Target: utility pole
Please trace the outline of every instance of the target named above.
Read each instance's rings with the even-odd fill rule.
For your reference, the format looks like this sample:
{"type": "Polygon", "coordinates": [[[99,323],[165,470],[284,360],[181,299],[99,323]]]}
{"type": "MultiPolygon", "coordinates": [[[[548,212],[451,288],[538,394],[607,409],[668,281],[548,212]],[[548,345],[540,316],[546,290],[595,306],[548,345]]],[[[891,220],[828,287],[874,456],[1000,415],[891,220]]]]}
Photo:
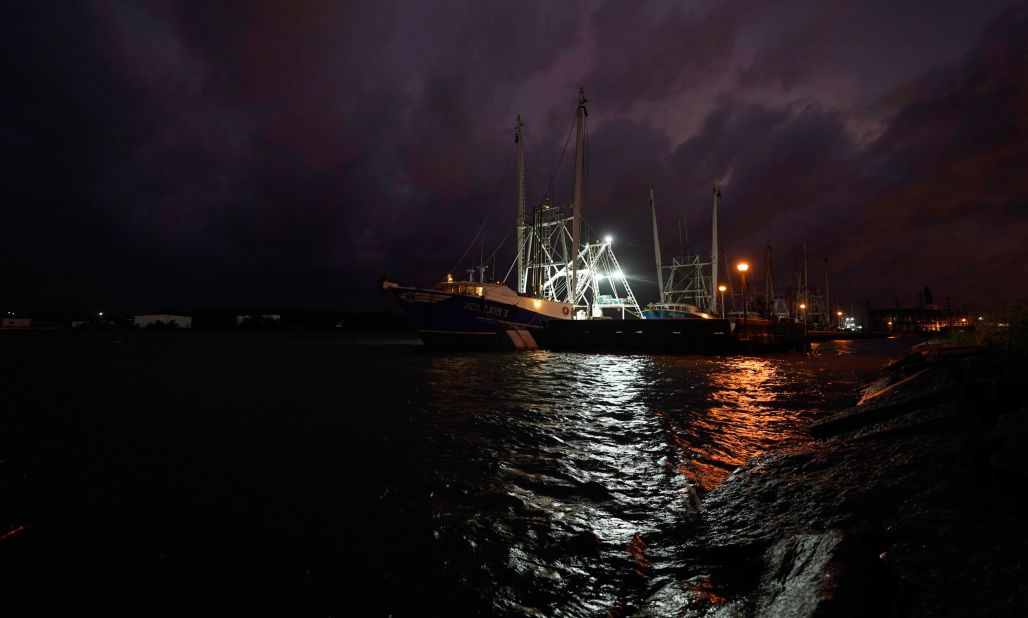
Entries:
{"type": "Polygon", "coordinates": [[[774,305],[773,272],[773,248],[771,244],[767,244],[765,252],[765,318],[770,319],[772,316],[772,309],[774,305]]]}
{"type": "Polygon", "coordinates": [[[805,242],[803,244],[803,302],[809,311],[810,307],[808,283],[809,282],[807,264],[807,246],[805,242]]]}
{"type": "Polygon", "coordinates": [[[829,291],[829,260],[825,255],[824,259],[825,269],[825,308],[827,325],[830,330],[832,321],[832,315],[833,313],[831,309],[829,291]]]}

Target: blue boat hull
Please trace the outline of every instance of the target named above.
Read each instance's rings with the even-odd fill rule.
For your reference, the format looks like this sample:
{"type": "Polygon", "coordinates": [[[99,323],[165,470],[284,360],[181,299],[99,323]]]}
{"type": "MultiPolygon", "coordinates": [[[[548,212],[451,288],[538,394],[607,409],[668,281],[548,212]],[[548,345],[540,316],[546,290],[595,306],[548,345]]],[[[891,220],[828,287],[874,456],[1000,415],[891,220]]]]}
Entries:
{"type": "Polygon", "coordinates": [[[410,288],[395,289],[396,296],[411,325],[427,345],[440,346],[484,347],[508,347],[517,345],[509,341],[508,331],[527,331],[535,342],[543,333],[543,326],[551,317],[508,304],[494,302],[480,297],[451,294],[434,290],[410,288]]]}

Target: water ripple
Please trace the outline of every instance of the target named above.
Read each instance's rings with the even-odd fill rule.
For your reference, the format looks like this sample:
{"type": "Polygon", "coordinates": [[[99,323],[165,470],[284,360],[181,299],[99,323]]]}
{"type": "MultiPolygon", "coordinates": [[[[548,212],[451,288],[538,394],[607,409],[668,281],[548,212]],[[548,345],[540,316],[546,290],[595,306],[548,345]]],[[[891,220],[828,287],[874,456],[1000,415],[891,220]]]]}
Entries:
{"type": "Polygon", "coordinates": [[[851,344],[817,347],[808,355],[721,358],[553,353],[429,355],[422,385],[421,425],[428,448],[427,484],[431,492],[435,534],[448,573],[486,599],[498,613],[522,615],[620,615],[628,613],[645,597],[654,572],[679,566],[672,548],[661,541],[669,534],[686,528],[702,494],[714,488],[746,460],[770,448],[804,439],[804,430],[831,402],[848,398],[881,359],[857,361],[851,344]]]}

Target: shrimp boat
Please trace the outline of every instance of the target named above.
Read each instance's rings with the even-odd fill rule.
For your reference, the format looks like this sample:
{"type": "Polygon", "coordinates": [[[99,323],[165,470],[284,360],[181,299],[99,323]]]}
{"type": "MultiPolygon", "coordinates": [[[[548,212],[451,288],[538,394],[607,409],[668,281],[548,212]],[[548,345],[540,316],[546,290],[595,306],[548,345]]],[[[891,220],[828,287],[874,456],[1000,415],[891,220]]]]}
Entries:
{"type": "Polygon", "coordinates": [[[477,281],[456,281],[450,278],[432,288],[405,287],[387,280],[381,281],[381,287],[395,294],[408,319],[426,345],[436,346],[489,347],[524,349],[537,349],[539,336],[546,321],[554,319],[570,319],[571,304],[519,295],[507,285],[477,281]]]}
{"type": "Polygon", "coordinates": [[[380,288],[395,295],[409,321],[427,346],[458,346],[538,349],[547,322],[589,317],[592,308],[586,298],[586,292],[596,289],[595,269],[582,260],[597,254],[596,246],[586,243],[579,252],[583,183],[584,142],[583,127],[587,114],[585,97],[580,88],[576,119],[574,199],[569,217],[565,209],[543,202],[526,218],[525,203],[524,155],[521,116],[517,118],[515,133],[516,163],[515,199],[516,205],[516,289],[499,282],[485,282],[484,268],[479,268],[478,278],[470,273],[467,280],[456,280],[450,274],[440,283],[430,288],[406,286],[384,279],[379,281],[380,288]]]}

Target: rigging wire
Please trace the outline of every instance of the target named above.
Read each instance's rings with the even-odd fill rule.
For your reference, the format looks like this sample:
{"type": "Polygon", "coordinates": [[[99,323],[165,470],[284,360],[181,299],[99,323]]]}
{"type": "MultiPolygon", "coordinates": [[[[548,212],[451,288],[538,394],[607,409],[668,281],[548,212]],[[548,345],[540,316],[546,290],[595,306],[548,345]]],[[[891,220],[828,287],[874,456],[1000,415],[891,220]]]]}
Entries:
{"type": "Polygon", "coordinates": [[[547,186],[546,192],[544,193],[543,200],[539,200],[540,203],[545,199],[545,195],[548,194],[553,198],[553,204],[556,205],[556,200],[555,196],[554,183],[558,172],[568,149],[569,143],[575,127],[576,116],[572,116],[572,120],[569,129],[561,154],[555,167],[547,186]]]}
{"type": "MultiPolygon", "coordinates": [[[[547,194],[555,201],[555,180],[565,157],[573,134],[577,118],[577,111],[571,121],[564,145],[547,186],[542,202],[547,194]]],[[[487,212],[474,236],[461,256],[448,272],[456,272],[458,267],[462,263],[481,236],[485,226],[495,209],[495,202],[487,212]]],[[[510,169],[516,146],[513,146],[510,152],[500,181],[493,192],[497,194],[505,182],[510,169]]],[[[495,256],[509,237],[509,231],[490,254],[489,261],[495,256]]],[[[505,283],[512,272],[514,264],[512,264],[503,280],[505,283]]],[[[588,131],[586,127],[586,140],[588,136],[588,131]]]]}
{"type": "MultiPolygon", "coordinates": [[[[475,235],[462,255],[448,272],[453,273],[466,257],[476,242],[479,238],[495,207],[495,201],[487,212],[475,235]]],[[[516,146],[510,150],[503,174],[492,194],[497,194],[505,182],[515,150],[516,146]]]]}

